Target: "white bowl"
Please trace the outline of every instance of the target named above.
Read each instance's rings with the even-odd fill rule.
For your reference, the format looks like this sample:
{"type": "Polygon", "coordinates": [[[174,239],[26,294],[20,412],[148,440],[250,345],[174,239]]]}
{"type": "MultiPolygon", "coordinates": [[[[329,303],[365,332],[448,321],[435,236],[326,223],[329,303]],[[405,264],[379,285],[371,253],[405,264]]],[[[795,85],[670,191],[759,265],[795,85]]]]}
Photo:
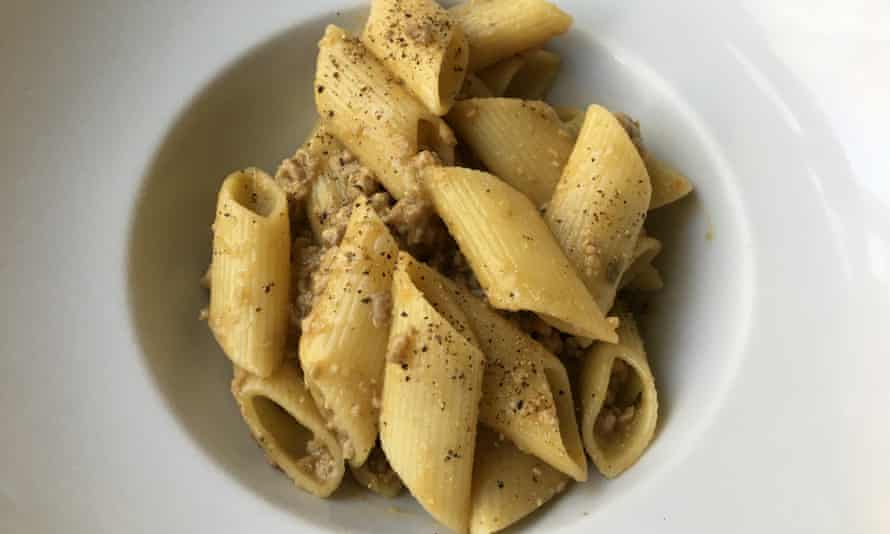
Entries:
{"type": "MultiPolygon", "coordinates": [[[[4,146],[7,192],[0,202],[5,335],[0,380],[0,532],[17,532],[443,532],[407,496],[390,502],[347,485],[326,502],[304,494],[268,465],[248,433],[228,392],[231,367],[197,316],[207,297],[196,282],[207,265],[215,191],[227,172],[254,164],[270,170],[300,143],[315,118],[311,89],[317,40],[328,22],[355,27],[364,10],[354,2],[269,2],[259,6],[202,1],[123,6],[94,1],[78,6],[17,5],[1,34],[16,47],[0,47],[0,64],[7,76],[0,91],[0,146],[4,146]]],[[[559,2],[575,19],[574,29],[552,45],[566,61],[552,101],[579,106],[595,101],[637,117],[652,150],[687,173],[697,187],[693,196],[652,216],[666,249],[660,260],[667,286],[654,303],[644,329],[663,407],[657,439],[638,465],[614,482],[594,477],[519,525],[523,532],[747,532],[771,529],[800,532],[878,531],[889,526],[886,504],[890,444],[884,378],[890,370],[890,336],[885,325],[890,309],[890,231],[887,188],[848,161],[838,132],[773,47],[768,29],[777,12],[724,2],[615,3],[559,2]]]]}

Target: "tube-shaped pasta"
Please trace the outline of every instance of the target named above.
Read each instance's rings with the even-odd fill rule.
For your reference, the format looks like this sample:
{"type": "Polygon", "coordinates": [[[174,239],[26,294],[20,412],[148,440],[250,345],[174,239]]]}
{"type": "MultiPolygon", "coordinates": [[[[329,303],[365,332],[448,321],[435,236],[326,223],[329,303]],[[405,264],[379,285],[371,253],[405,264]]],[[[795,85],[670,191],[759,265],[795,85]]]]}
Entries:
{"type": "Polygon", "coordinates": [[[417,500],[434,518],[459,534],[467,531],[470,509],[470,496],[479,402],[484,368],[484,355],[441,314],[428,301],[404,266],[407,260],[400,260],[393,282],[393,320],[386,362],[381,419],[381,444],[393,468],[417,500]]]}
{"type": "Polygon", "coordinates": [[[504,96],[529,100],[540,100],[545,98],[553,84],[559,72],[562,60],[558,54],[542,49],[535,49],[524,52],[519,56],[523,59],[523,65],[514,75],[504,92],[504,96]]]}
{"type": "Polygon", "coordinates": [[[358,39],[350,36],[340,28],[332,25],[328,27],[319,45],[315,84],[316,105],[325,128],[358,157],[361,163],[373,171],[394,197],[401,198],[417,185],[417,176],[424,158],[418,152],[430,148],[446,164],[453,160],[456,141],[449,127],[405,89],[393,75],[365,47],[358,39]]]}
{"type": "Polygon", "coordinates": [[[322,292],[316,297],[310,314],[304,319],[299,349],[299,355],[309,391],[340,439],[344,456],[355,466],[363,464],[376,443],[378,432],[378,405],[383,375],[384,360],[389,333],[392,273],[395,265],[398,248],[393,238],[366,198],[360,197],[353,202],[353,210],[344,238],[326,272],[328,280],[322,292]]]}
{"type": "Polygon", "coordinates": [[[571,136],[563,127],[553,108],[543,102],[501,98],[463,100],[455,105],[448,117],[449,121],[462,139],[494,174],[529,197],[538,207],[549,201],[573,148],[571,136]]]}
{"type": "Polygon", "coordinates": [[[290,287],[290,232],[287,201],[283,192],[268,175],[257,169],[252,168],[231,174],[224,182],[218,196],[216,218],[213,227],[213,253],[210,271],[211,285],[209,313],[209,325],[217,341],[232,362],[254,374],[270,376],[282,361],[287,335],[290,287]]]}
{"type": "Polygon", "coordinates": [[[652,267],[652,262],[657,255],[661,252],[662,248],[660,241],[646,234],[645,230],[641,230],[640,236],[635,247],[630,266],[624,272],[621,279],[620,288],[624,288],[629,284],[642,272],[648,267],[652,267]]]}
{"type": "Polygon", "coordinates": [[[478,433],[473,477],[472,508],[470,523],[470,534],[489,534],[503,529],[527,516],[566,488],[570,478],[531,455],[524,453],[508,440],[501,440],[496,433],[481,427],[478,433]]]}
{"type": "Polygon", "coordinates": [[[302,489],[319,497],[329,497],[339,485],[345,472],[344,462],[340,446],[335,437],[326,427],[326,422],[303,385],[303,379],[295,365],[289,362],[281,365],[273,375],[267,378],[258,377],[236,368],[235,377],[232,383],[232,392],[254,437],[264,450],[270,463],[279,467],[302,489]]]}
{"type": "Polygon", "coordinates": [[[479,77],[471,73],[468,73],[465,79],[457,100],[464,100],[470,98],[485,98],[494,97],[493,93],[479,77]]]}
{"type": "Polygon", "coordinates": [[[460,168],[427,168],[424,183],[437,211],[454,237],[485,292],[490,303],[496,308],[515,311],[522,310],[533,311],[555,327],[575,335],[612,342],[617,340],[613,326],[599,309],[533,204],[525,196],[491,174],[460,168]]]}
{"type": "MultiPolygon", "coordinates": [[[[516,444],[520,449],[541,459],[546,463],[580,481],[587,480],[587,466],[577,426],[571,389],[565,368],[560,360],[531,338],[466,290],[458,286],[428,266],[412,260],[407,267],[423,292],[437,309],[444,308],[432,300],[452,300],[461,308],[459,312],[449,312],[451,316],[464,315],[478,345],[486,356],[486,363],[479,412],[479,421],[501,433],[516,444]]],[[[460,318],[451,323],[461,325],[460,318]]]]}
{"type": "Polygon", "coordinates": [[[692,185],[686,177],[674,168],[659,160],[650,152],[646,151],[644,158],[652,185],[652,196],[649,209],[652,210],[674,202],[688,195],[693,189],[692,185]]]}
{"type": "Polygon", "coordinates": [[[629,136],[616,118],[605,108],[594,105],[588,108],[580,134],[548,207],[546,217],[551,229],[603,312],[611,309],[621,277],[631,262],[636,243],[646,217],[651,194],[651,186],[645,166],[629,136]]]}
{"type": "Polygon", "coordinates": [[[357,467],[350,465],[350,471],[357,482],[373,492],[388,498],[393,498],[399,495],[403,488],[401,481],[390,465],[382,449],[378,446],[372,450],[365,463],[357,467]]]}
{"type": "Polygon", "coordinates": [[[495,97],[499,97],[504,96],[511,82],[523,67],[525,63],[524,57],[517,55],[510,57],[477,72],[477,75],[491,91],[495,97]]]}
{"type": "Polygon", "coordinates": [[[540,46],[554,36],[565,33],[571,25],[572,18],[555,6],[543,0],[476,0],[463,3],[450,9],[451,14],[464,31],[470,44],[470,57],[469,70],[474,72],[520,52],[540,46]]]}
{"type": "Polygon", "coordinates": [[[572,140],[575,141],[579,134],[584,121],[585,115],[584,111],[579,108],[560,106],[554,108],[558,116],[563,123],[564,129],[569,133],[572,140]]]}
{"type": "Polygon", "coordinates": [[[633,465],[639,458],[652,440],[657,422],[658,403],[655,383],[635,321],[629,313],[620,313],[619,341],[618,345],[595,344],[584,358],[580,376],[580,394],[582,413],[581,429],[585,448],[599,471],[608,478],[614,478],[633,465]]]}
{"type": "Polygon", "coordinates": [[[394,74],[404,80],[405,84],[429,110],[439,116],[447,113],[460,89],[466,73],[469,55],[469,46],[462,30],[435,0],[372,0],[369,17],[361,38],[366,47],[394,74]]]}

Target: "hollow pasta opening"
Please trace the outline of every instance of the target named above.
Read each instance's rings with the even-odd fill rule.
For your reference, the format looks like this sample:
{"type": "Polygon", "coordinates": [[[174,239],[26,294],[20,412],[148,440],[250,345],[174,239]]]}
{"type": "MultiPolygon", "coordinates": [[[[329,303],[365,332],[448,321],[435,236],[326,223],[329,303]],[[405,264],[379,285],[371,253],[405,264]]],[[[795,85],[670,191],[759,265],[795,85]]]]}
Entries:
{"type": "Polygon", "coordinates": [[[599,446],[606,455],[619,453],[628,445],[640,422],[640,413],[643,397],[643,384],[636,370],[622,360],[616,358],[612,366],[606,395],[594,425],[594,436],[599,446]]]}
{"type": "Polygon", "coordinates": [[[295,462],[308,454],[307,445],[313,438],[313,433],[294,419],[290,414],[275,402],[265,397],[257,396],[252,399],[253,408],[262,426],[270,437],[281,450],[295,462]]]}
{"type": "Polygon", "coordinates": [[[454,136],[447,127],[444,122],[435,122],[421,119],[418,124],[417,135],[417,144],[419,152],[426,150],[434,152],[439,158],[444,165],[451,165],[455,162],[454,155],[454,144],[448,141],[454,136]]]}
{"type": "Polygon", "coordinates": [[[246,209],[262,217],[268,217],[278,210],[281,196],[272,180],[253,169],[240,173],[231,190],[232,199],[246,209]]]}

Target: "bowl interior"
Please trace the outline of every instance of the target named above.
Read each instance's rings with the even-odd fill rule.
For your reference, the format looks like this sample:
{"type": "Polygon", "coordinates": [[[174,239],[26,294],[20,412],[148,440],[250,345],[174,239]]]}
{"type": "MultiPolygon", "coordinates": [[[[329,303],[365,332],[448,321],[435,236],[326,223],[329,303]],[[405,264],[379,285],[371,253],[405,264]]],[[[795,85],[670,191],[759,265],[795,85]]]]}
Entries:
{"type": "MultiPolygon", "coordinates": [[[[301,492],[267,464],[248,432],[228,391],[232,368],[197,315],[208,299],[197,283],[208,263],[215,198],[221,179],[233,170],[256,165],[270,172],[301,143],[316,118],[311,89],[317,41],[329,22],[356,28],[364,10],[353,10],[305,21],[250,51],[224,71],[188,103],[164,139],[145,175],[142,193],[135,209],[129,255],[129,284],[132,318],[148,365],[171,410],[210,459],[231,475],[231,483],[244,485],[276,507],[291,511],[300,520],[336,532],[401,532],[434,531],[433,524],[408,496],[391,502],[366,493],[347,482],[331,500],[321,501],[301,492]]],[[[641,462],[618,480],[608,482],[595,475],[525,523],[530,532],[548,532],[577,523],[588,515],[606,513],[617,500],[643,498],[645,485],[655,482],[690,451],[717,408],[733,376],[748,329],[752,275],[744,214],[740,208],[733,174],[709,134],[710,125],[696,114],[694,103],[683,99],[635,43],[636,35],[608,30],[608,13],[592,11],[575,14],[576,27],[550,47],[564,55],[563,71],[550,99],[557,104],[582,106],[595,102],[630,114],[642,122],[644,137],[652,150],[687,174],[697,187],[692,197],[652,214],[652,231],[666,246],[656,263],[665,277],[666,289],[655,297],[644,323],[645,338],[659,389],[661,410],[658,436],[641,462]]],[[[617,29],[636,14],[631,10],[612,22],[617,29]]]]}

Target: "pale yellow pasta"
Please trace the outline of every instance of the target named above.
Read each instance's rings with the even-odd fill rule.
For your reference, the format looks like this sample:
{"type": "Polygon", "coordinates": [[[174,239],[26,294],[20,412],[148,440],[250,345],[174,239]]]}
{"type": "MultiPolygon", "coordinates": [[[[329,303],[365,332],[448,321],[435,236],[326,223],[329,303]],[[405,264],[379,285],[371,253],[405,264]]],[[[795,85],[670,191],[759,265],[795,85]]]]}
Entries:
{"type": "Polygon", "coordinates": [[[487,98],[495,96],[492,92],[479,77],[472,73],[468,73],[465,79],[457,100],[464,100],[470,98],[487,98]]]}
{"type": "Polygon", "coordinates": [[[491,91],[495,97],[504,96],[511,82],[524,65],[526,60],[521,56],[518,55],[510,57],[477,72],[477,75],[491,91]]]}
{"type": "Polygon", "coordinates": [[[544,102],[502,98],[485,98],[460,101],[454,107],[448,117],[449,122],[455,129],[462,141],[467,144],[491,172],[527,196],[539,207],[549,201],[573,148],[572,136],[567,132],[553,109],[544,102]]]}
{"type": "Polygon", "coordinates": [[[381,419],[381,444],[392,467],[420,504],[435,518],[453,531],[460,533],[467,531],[470,511],[470,496],[478,410],[484,367],[484,355],[429,303],[405,269],[406,257],[395,272],[393,284],[393,320],[386,362],[381,419]]]}
{"type": "Polygon", "coordinates": [[[465,331],[462,327],[463,315],[487,359],[479,411],[479,420],[517,444],[520,449],[541,459],[546,463],[580,481],[587,480],[587,466],[577,426],[571,389],[566,371],[561,361],[539,344],[476,297],[424,264],[412,260],[407,269],[418,282],[418,286],[443,315],[457,318],[452,322],[459,331],[465,331]],[[453,301],[459,306],[459,311],[442,311],[447,306],[437,305],[436,301],[453,301]]]}
{"type": "Polygon", "coordinates": [[[432,150],[446,164],[453,161],[455,138],[449,127],[402,86],[397,79],[365,47],[358,39],[350,36],[337,26],[329,26],[320,42],[315,81],[316,105],[324,127],[354,154],[375,174],[394,197],[400,198],[416,187],[418,172],[430,158],[418,153],[424,150],[432,150]]]}
{"type": "Polygon", "coordinates": [[[572,18],[555,6],[543,0],[473,0],[454,7],[449,11],[464,31],[470,44],[470,71],[474,72],[520,52],[540,46],[553,37],[565,33],[571,25],[572,18]]]}
{"type": "Polygon", "coordinates": [[[645,350],[633,317],[627,313],[621,313],[618,344],[596,344],[584,358],[579,380],[582,415],[581,426],[584,445],[593,462],[601,473],[608,478],[614,478],[636,463],[653,438],[657,421],[658,401],[654,379],[648,363],[645,350]]]}
{"type": "Polygon", "coordinates": [[[209,312],[209,325],[217,341],[232,362],[252,373],[262,376],[270,376],[282,361],[287,334],[290,286],[290,232],[287,201],[283,192],[268,175],[257,169],[253,168],[231,174],[226,178],[219,192],[213,232],[213,252],[210,270],[211,288],[209,312]]]}
{"type": "Polygon", "coordinates": [[[644,158],[652,184],[652,196],[649,209],[652,210],[674,202],[686,196],[692,191],[693,187],[686,177],[678,171],[658,159],[647,150],[644,158]]]}
{"type": "Polygon", "coordinates": [[[329,497],[339,485],[345,472],[344,461],[340,447],[335,437],[326,427],[326,421],[318,410],[303,383],[303,379],[295,365],[287,361],[272,376],[265,378],[255,376],[236,368],[232,389],[244,419],[258,443],[265,451],[269,462],[278,467],[300,488],[319,497],[329,497]]]}
{"type": "Polygon", "coordinates": [[[506,528],[533,512],[566,488],[570,478],[549,466],[537,458],[521,451],[508,440],[501,439],[495,432],[481,428],[478,432],[473,482],[470,534],[489,534],[506,528]]]}
{"type": "Polygon", "coordinates": [[[634,250],[630,266],[623,272],[620,288],[624,288],[629,284],[643,271],[652,266],[652,262],[662,249],[660,241],[646,234],[645,230],[642,230],[639,238],[634,250]]]}
{"type": "Polygon", "coordinates": [[[556,53],[541,49],[536,49],[523,52],[520,56],[523,60],[523,65],[514,75],[504,92],[504,96],[529,100],[540,100],[545,98],[553,84],[559,72],[561,64],[561,57],[556,53]]]}
{"type": "Polygon", "coordinates": [[[326,270],[327,282],[323,290],[315,297],[310,314],[303,320],[299,354],[307,385],[315,401],[340,439],[344,456],[355,466],[363,464],[376,443],[378,432],[379,401],[383,375],[384,359],[389,333],[392,275],[398,251],[395,241],[366,198],[360,197],[353,202],[353,210],[343,240],[326,270]]]}
{"type": "Polygon", "coordinates": [[[645,166],[629,136],[617,119],[605,108],[594,105],[588,108],[582,128],[571,155],[551,199],[546,215],[550,227],[563,249],[571,260],[601,310],[605,312],[611,308],[622,275],[631,263],[635,246],[647,214],[651,193],[651,187],[645,166]]]}
{"type": "Polygon", "coordinates": [[[350,470],[355,480],[364,487],[375,493],[389,498],[393,498],[399,495],[403,488],[401,481],[390,465],[382,449],[378,446],[373,449],[365,463],[357,467],[350,465],[350,470]]]}
{"type": "Polygon", "coordinates": [[[361,38],[366,47],[394,74],[403,80],[408,89],[431,111],[437,115],[444,115],[453,103],[462,85],[467,69],[469,54],[469,45],[461,28],[435,0],[372,0],[369,17],[361,38]]]}
{"type": "Polygon", "coordinates": [[[491,305],[496,308],[514,311],[523,310],[533,311],[555,327],[575,335],[612,342],[616,340],[613,326],[599,309],[533,204],[528,198],[491,174],[467,169],[438,167],[426,169],[424,183],[436,209],[454,237],[485,292],[491,305]]]}

